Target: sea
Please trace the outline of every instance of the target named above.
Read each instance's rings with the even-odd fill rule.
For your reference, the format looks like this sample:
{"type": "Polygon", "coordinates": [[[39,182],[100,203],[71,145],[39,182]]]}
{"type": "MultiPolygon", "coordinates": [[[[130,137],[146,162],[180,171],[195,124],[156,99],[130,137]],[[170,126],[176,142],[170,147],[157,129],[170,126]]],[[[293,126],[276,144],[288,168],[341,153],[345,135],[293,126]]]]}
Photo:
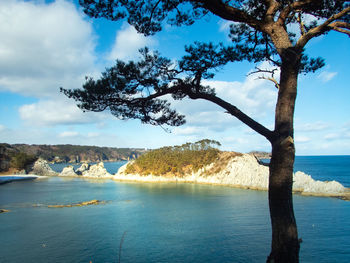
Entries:
{"type": "MultiPolygon", "coordinates": [[[[49,177],[51,178],[29,181],[19,181],[0,185],[0,209],[11,210],[0,214],[0,263],[50,262],[74,263],[79,262],[90,263],[121,262],[125,263],[152,262],[265,262],[270,250],[271,234],[267,192],[263,191],[245,190],[222,186],[175,183],[132,183],[116,182],[111,180],[49,177]],[[94,199],[105,201],[101,204],[79,207],[49,208],[48,205],[76,203],[94,199]]],[[[335,198],[302,196],[294,194],[294,207],[299,233],[301,239],[300,262],[350,263],[350,202],[335,198]]],[[[311,175],[314,179],[326,181],[335,180],[350,188],[350,156],[297,156],[295,165],[295,169],[311,175]]],[[[107,170],[113,173],[126,162],[104,163],[107,170]]],[[[55,167],[58,172],[62,167],[55,167]]]]}

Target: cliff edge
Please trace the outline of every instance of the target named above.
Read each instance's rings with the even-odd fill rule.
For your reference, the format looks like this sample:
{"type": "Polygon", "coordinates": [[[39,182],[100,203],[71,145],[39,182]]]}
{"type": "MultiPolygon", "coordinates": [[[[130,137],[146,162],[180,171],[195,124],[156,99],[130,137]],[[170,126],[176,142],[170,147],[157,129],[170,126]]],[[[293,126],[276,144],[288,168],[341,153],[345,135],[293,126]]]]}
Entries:
{"type": "MultiPolygon", "coordinates": [[[[218,160],[194,172],[187,173],[182,176],[158,176],[150,174],[148,175],[142,175],[131,173],[126,173],[128,163],[119,169],[118,173],[114,175],[113,179],[117,180],[128,181],[153,182],[184,182],[210,184],[225,185],[247,189],[268,190],[269,167],[259,164],[256,158],[249,154],[236,155],[226,157],[220,156],[218,160]]],[[[348,195],[349,189],[338,182],[334,181],[325,182],[314,180],[311,176],[301,172],[296,172],[294,176],[293,191],[305,195],[334,196],[340,196],[348,195]]],[[[228,153],[222,153],[228,155],[228,153]]]]}

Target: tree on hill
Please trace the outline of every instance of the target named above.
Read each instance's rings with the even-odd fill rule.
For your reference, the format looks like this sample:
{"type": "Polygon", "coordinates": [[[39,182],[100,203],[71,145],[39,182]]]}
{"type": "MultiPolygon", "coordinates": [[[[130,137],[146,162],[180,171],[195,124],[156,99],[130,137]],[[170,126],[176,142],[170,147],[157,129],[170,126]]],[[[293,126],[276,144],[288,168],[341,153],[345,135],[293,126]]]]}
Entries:
{"type": "Polygon", "coordinates": [[[133,162],[129,163],[125,171],[127,173],[137,173],[143,175],[147,175],[152,174],[158,176],[170,174],[173,176],[182,176],[189,172],[196,172],[200,169],[214,162],[217,158],[220,152],[216,147],[221,145],[219,142],[212,140],[205,139],[194,143],[187,143],[180,146],[164,147],[154,150],[149,151],[139,157],[133,162]]]}
{"type": "Polygon", "coordinates": [[[33,164],[38,158],[32,155],[27,154],[23,152],[19,152],[14,154],[13,155],[11,158],[10,166],[19,170],[25,169],[28,165],[33,164]]]}
{"type": "Polygon", "coordinates": [[[295,156],[293,117],[297,92],[297,80],[300,73],[314,72],[325,64],[321,58],[309,58],[305,53],[305,47],[310,40],[334,30],[350,37],[350,1],[338,0],[266,0],[262,1],[248,0],[225,1],[221,0],[137,0],[128,1],[106,0],[79,0],[87,15],[97,18],[102,17],[112,20],[126,19],[137,31],[149,36],[161,30],[165,23],[176,26],[191,25],[197,20],[211,14],[232,22],[229,35],[232,41],[232,46],[216,45],[205,43],[195,43],[185,48],[186,54],[176,63],[156,52],[152,53],[146,48],[141,50],[142,59],[137,62],[129,62],[117,61],[116,65],[106,70],[98,80],[88,78],[82,89],[70,90],[61,89],[68,96],[78,101],[80,109],[92,111],[102,111],[108,109],[117,117],[123,119],[136,118],[147,124],[179,126],[185,123],[184,117],[171,108],[169,102],[160,98],[170,93],[174,99],[180,100],[186,97],[193,99],[203,99],[218,105],[268,140],[272,147],[269,182],[269,203],[272,228],[272,243],[267,262],[298,262],[300,243],[298,236],[292,201],[293,167],[295,156]],[[277,101],[275,112],[275,128],[271,130],[259,123],[230,103],[216,96],[215,87],[205,86],[202,80],[214,78],[214,71],[229,63],[244,60],[255,63],[266,61],[271,63],[276,69],[256,69],[266,74],[264,78],[272,81],[278,90],[277,101]],[[273,77],[277,69],[281,70],[279,80],[273,77]],[[300,30],[298,34],[289,29],[296,27],[300,30]]]}

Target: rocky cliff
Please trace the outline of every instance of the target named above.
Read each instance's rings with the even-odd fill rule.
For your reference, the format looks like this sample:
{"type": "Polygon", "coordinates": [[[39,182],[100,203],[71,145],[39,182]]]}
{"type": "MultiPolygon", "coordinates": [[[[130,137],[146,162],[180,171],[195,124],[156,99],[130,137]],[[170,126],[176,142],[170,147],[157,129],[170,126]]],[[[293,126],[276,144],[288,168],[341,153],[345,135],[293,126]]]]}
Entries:
{"type": "MultiPolygon", "coordinates": [[[[127,164],[120,168],[114,179],[118,180],[150,182],[185,182],[211,184],[224,185],[232,186],[241,188],[261,190],[268,190],[269,167],[259,164],[257,159],[253,156],[249,154],[244,154],[242,155],[233,157],[219,169],[215,167],[223,164],[213,163],[199,170],[199,171],[190,173],[180,177],[158,176],[151,175],[143,176],[136,174],[126,174],[125,172],[127,164]]],[[[349,190],[339,183],[335,181],[327,182],[316,181],[309,176],[302,172],[296,172],[294,175],[293,191],[306,195],[340,196],[347,194],[349,190]]]]}

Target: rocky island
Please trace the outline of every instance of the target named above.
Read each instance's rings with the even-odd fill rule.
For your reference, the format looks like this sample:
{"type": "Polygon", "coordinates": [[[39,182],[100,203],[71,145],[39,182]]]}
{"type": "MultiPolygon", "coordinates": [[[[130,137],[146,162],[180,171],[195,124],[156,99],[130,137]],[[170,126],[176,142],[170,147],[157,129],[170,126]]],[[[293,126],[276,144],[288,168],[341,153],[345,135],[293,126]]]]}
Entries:
{"type": "MultiPolygon", "coordinates": [[[[72,166],[66,167],[58,176],[79,176],[87,178],[108,178],[120,181],[153,182],[170,182],[193,183],[223,185],[241,188],[268,191],[268,186],[269,168],[265,165],[260,164],[255,155],[232,152],[222,152],[213,147],[214,141],[205,140],[193,144],[171,147],[166,147],[148,152],[137,159],[130,161],[119,169],[118,173],[113,175],[107,172],[102,162],[95,165],[84,164],[79,168],[74,170],[72,166]]],[[[323,181],[314,180],[311,176],[299,171],[294,174],[293,192],[304,195],[327,196],[339,197],[349,199],[350,195],[350,190],[338,182],[334,181],[323,182],[323,181]]]]}
{"type": "MultiPolygon", "coordinates": [[[[269,167],[261,163],[255,154],[245,154],[234,152],[224,152],[220,151],[214,147],[218,142],[207,140],[203,140],[196,143],[170,147],[165,147],[155,150],[149,151],[135,160],[131,160],[119,169],[118,173],[112,175],[105,169],[103,161],[93,165],[84,163],[77,169],[70,165],[64,168],[61,173],[54,172],[49,166],[47,161],[40,158],[33,164],[30,167],[29,175],[37,175],[105,179],[111,179],[119,181],[148,182],[170,182],[193,183],[223,185],[247,189],[262,190],[268,190],[269,167]]],[[[327,196],[338,197],[345,199],[350,199],[350,189],[335,181],[322,181],[314,180],[311,176],[299,171],[294,174],[293,191],[300,194],[304,195],[327,196]]]]}
{"type": "MultiPolygon", "coordinates": [[[[224,165],[220,164],[220,169],[216,169],[218,164],[214,162],[194,172],[190,172],[180,176],[170,176],[166,175],[162,176],[152,174],[142,175],[135,173],[127,173],[129,163],[120,168],[117,174],[112,177],[116,180],[127,181],[154,182],[182,182],[208,184],[223,185],[247,189],[261,190],[268,191],[268,183],[269,169],[267,166],[259,164],[255,157],[249,154],[243,154],[238,156],[232,156],[224,165]]],[[[343,197],[347,200],[350,196],[350,190],[338,182],[334,181],[330,181],[326,182],[315,180],[309,175],[299,171],[294,174],[293,191],[300,194],[305,195],[324,196],[343,197]]],[[[228,153],[221,153],[224,155],[228,153]]]]}

